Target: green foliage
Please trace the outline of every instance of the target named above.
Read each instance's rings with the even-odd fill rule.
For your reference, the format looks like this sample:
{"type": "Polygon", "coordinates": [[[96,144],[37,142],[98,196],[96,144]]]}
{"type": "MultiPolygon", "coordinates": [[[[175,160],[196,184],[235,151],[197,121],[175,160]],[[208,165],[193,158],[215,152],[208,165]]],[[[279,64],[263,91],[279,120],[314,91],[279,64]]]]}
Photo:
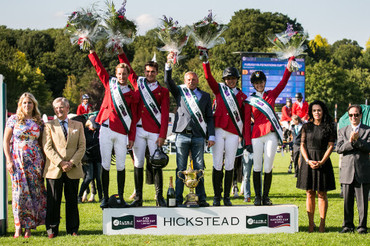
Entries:
{"type": "Polygon", "coordinates": [[[352,69],[358,62],[358,58],[361,57],[362,53],[361,54],[362,49],[358,44],[356,41],[346,40],[348,39],[344,39],[334,43],[332,47],[333,51],[332,55],[334,63],[340,67],[347,69],[352,69]]]}
{"type": "Polygon", "coordinates": [[[49,111],[49,103],[51,99],[51,94],[44,78],[44,75],[39,68],[35,68],[31,67],[24,53],[17,50],[17,49],[10,47],[4,40],[0,42],[0,73],[4,75],[7,86],[7,100],[8,110],[11,112],[15,112],[17,107],[17,102],[20,96],[25,92],[29,92],[33,94],[39,102],[40,110],[44,113],[49,111]]]}
{"type": "Polygon", "coordinates": [[[329,108],[329,112],[334,112],[335,104],[338,104],[338,116],[342,115],[347,107],[349,102],[358,102],[360,99],[359,95],[361,95],[360,87],[356,86],[355,81],[351,81],[346,78],[346,71],[341,68],[339,68],[332,62],[319,61],[319,62],[313,65],[306,67],[306,99],[309,103],[317,99],[325,102],[329,108]]]}
{"type": "MultiPolygon", "coordinates": [[[[98,107],[102,101],[104,91],[98,78],[87,57],[87,53],[72,45],[69,38],[63,33],[63,29],[50,29],[42,31],[28,30],[13,30],[0,25],[0,72],[5,76],[8,87],[8,101],[9,109],[14,109],[20,93],[29,90],[39,88],[52,94],[54,98],[65,94],[75,105],[79,104],[81,95],[87,92],[95,97],[94,104],[98,107]],[[15,55],[19,51],[25,56],[15,55]],[[96,92],[91,88],[96,88],[96,92]]],[[[331,45],[327,41],[322,35],[316,35],[314,39],[307,41],[309,48],[305,57],[307,82],[306,89],[306,94],[308,102],[318,98],[328,102],[331,109],[336,102],[341,112],[351,102],[359,102],[363,103],[366,99],[370,100],[369,91],[370,50],[368,45],[364,51],[355,41],[346,39],[340,40],[331,45]]],[[[239,68],[241,60],[238,52],[272,52],[273,46],[266,38],[271,34],[283,32],[286,28],[287,23],[293,24],[294,31],[303,31],[303,27],[297,20],[280,13],[262,12],[256,9],[244,9],[236,12],[227,25],[228,29],[221,35],[227,42],[209,50],[209,59],[214,77],[220,83],[222,71],[227,67],[232,66],[239,68]]],[[[158,81],[163,85],[163,71],[167,53],[157,50],[164,45],[157,37],[156,28],[148,31],[145,35],[136,37],[133,43],[124,46],[123,48],[134,70],[139,76],[143,75],[145,63],[153,58],[155,53],[159,68],[158,81]]],[[[200,88],[213,95],[205,80],[198,50],[195,45],[194,39],[190,38],[187,44],[182,50],[181,54],[185,58],[178,61],[173,71],[173,78],[179,84],[183,83],[183,76],[188,71],[195,71],[199,76],[200,88]]],[[[95,49],[108,73],[113,76],[118,62],[117,55],[106,50],[107,39],[95,43],[95,49]]],[[[50,98],[43,104],[46,110],[51,103],[51,97],[44,93],[40,93],[41,98],[36,99],[50,98]]],[[[173,104],[171,110],[175,109],[173,104]]]]}

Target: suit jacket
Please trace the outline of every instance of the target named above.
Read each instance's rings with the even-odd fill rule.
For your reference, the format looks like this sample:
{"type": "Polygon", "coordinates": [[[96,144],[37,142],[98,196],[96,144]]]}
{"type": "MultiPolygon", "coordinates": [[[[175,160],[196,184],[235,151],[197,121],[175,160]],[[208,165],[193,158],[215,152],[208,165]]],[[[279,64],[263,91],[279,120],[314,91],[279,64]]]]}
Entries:
{"type": "Polygon", "coordinates": [[[369,157],[370,149],[370,127],[361,123],[359,130],[359,138],[356,142],[352,143],[349,141],[352,130],[352,126],[351,125],[341,128],[338,133],[337,153],[343,154],[340,171],[340,183],[349,184],[353,183],[354,177],[360,183],[370,183],[370,161],[369,157]]]}
{"type": "Polygon", "coordinates": [[[60,163],[63,161],[69,161],[74,164],[72,169],[66,173],[70,179],[76,179],[83,178],[84,175],[82,167],[81,160],[85,153],[86,145],[84,132],[84,128],[81,122],[68,119],[68,136],[66,140],[65,138],[62,127],[57,119],[46,123],[43,134],[43,148],[46,155],[46,162],[44,172],[44,178],[55,179],[59,179],[63,173],[60,163]]]}
{"type": "MultiPolygon", "coordinates": [[[[221,128],[233,134],[238,135],[238,131],[233,122],[230,116],[223,99],[219,87],[219,85],[212,75],[210,68],[209,62],[207,63],[203,63],[203,68],[205,75],[207,81],[209,85],[216,97],[216,110],[214,114],[215,127],[221,128]]],[[[240,109],[240,113],[244,123],[242,132],[245,143],[245,145],[251,145],[251,107],[246,101],[247,97],[240,89],[235,97],[236,97],[239,109],[240,109]]]]}
{"type": "Polygon", "coordinates": [[[138,99],[136,120],[135,125],[142,118],[142,125],[143,129],[149,132],[154,133],[159,133],[160,138],[167,138],[167,132],[169,120],[169,91],[163,87],[158,84],[158,88],[152,91],[153,94],[160,108],[161,113],[161,117],[160,128],[156,123],[146,108],[142,98],[140,94],[137,82],[138,77],[132,68],[127,58],[124,53],[118,56],[121,63],[125,63],[130,66],[130,74],[128,78],[135,90],[138,99]]]}
{"type": "MultiPolygon", "coordinates": [[[[202,137],[201,129],[198,127],[192,118],[184,100],[182,97],[179,89],[175,83],[172,78],[172,70],[165,70],[164,80],[168,88],[171,92],[175,99],[178,107],[175,117],[173,128],[173,132],[177,133],[181,133],[185,130],[189,123],[193,133],[197,137],[202,137]]],[[[199,101],[199,107],[201,111],[205,121],[207,124],[207,136],[215,136],[215,130],[214,121],[212,113],[212,104],[209,93],[202,91],[198,88],[198,89],[202,95],[199,101]]]]}
{"type": "Polygon", "coordinates": [[[134,141],[136,133],[137,112],[137,108],[138,98],[135,92],[132,90],[123,94],[126,102],[132,114],[132,120],[129,133],[127,133],[116,111],[111,94],[109,83],[110,76],[104,68],[95,52],[89,55],[89,58],[95,69],[99,77],[105,88],[105,93],[104,97],[98,116],[97,115],[96,120],[100,125],[108,119],[109,119],[109,125],[110,129],[116,132],[129,136],[129,140],[134,141]]]}

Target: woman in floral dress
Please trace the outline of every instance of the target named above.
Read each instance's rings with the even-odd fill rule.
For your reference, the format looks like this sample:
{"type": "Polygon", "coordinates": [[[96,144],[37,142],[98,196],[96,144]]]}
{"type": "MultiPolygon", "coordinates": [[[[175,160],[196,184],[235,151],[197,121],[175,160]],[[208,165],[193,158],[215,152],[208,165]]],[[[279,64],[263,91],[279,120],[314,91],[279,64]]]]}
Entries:
{"type": "Polygon", "coordinates": [[[23,227],[25,230],[25,238],[31,237],[31,233],[30,229],[34,229],[39,225],[45,224],[46,210],[46,190],[44,184],[43,176],[44,160],[39,142],[43,124],[38,107],[38,103],[32,94],[26,92],[20,97],[16,114],[11,116],[8,120],[5,128],[3,144],[7,163],[7,169],[11,177],[12,185],[12,204],[15,227],[15,231],[14,238],[21,236],[23,227]]]}

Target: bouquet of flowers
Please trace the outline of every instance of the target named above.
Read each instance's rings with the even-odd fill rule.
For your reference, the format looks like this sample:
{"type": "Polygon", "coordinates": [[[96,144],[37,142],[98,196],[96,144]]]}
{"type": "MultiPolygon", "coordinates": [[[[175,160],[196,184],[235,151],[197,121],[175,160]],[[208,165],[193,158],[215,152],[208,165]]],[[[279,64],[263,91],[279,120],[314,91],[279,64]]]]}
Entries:
{"type": "Polygon", "coordinates": [[[192,25],[192,36],[195,40],[195,44],[198,48],[200,52],[200,60],[204,60],[208,59],[207,50],[219,44],[224,44],[225,42],[224,38],[220,35],[228,28],[227,25],[222,24],[218,24],[214,19],[212,14],[212,10],[209,10],[209,14],[202,20],[197,22],[192,25]]]}
{"type": "Polygon", "coordinates": [[[92,9],[82,9],[78,11],[73,12],[72,14],[68,16],[67,24],[65,28],[65,32],[70,36],[71,43],[79,45],[82,50],[87,50],[91,49],[94,45],[94,43],[98,41],[104,35],[104,31],[100,24],[100,16],[92,9]]]}
{"type": "MultiPolygon", "coordinates": [[[[287,30],[284,32],[268,36],[269,41],[275,46],[276,50],[277,57],[282,60],[287,59],[293,56],[296,57],[302,54],[307,47],[307,46],[303,44],[307,37],[307,33],[299,32],[293,30],[293,25],[287,23],[287,30]]],[[[291,67],[293,71],[299,71],[300,65],[296,61],[292,61],[291,67]]]]}
{"type": "Polygon", "coordinates": [[[163,47],[159,48],[160,52],[161,51],[173,52],[173,59],[172,61],[175,65],[178,60],[184,57],[178,55],[181,53],[183,47],[187,44],[189,35],[191,30],[178,26],[178,21],[174,21],[172,17],[167,18],[164,14],[162,21],[162,25],[156,29],[156,33],[159,39],[164,43],[163,47]]]}
{"type": "Polygon", "coordinates": [[[136,24],[132,21],[128,20],[125,16],[126,11],[125,6],[127,1],[125,0],[124,1],[120,9],[116,11],[114,3],[109,1],[106,2],[108,9],[106,13],[106,18],[104,19],[106,28],[106,32],[108,36],[108,42],[106,45],[107,48],[112,48],[114,52],[118,48],[122,48],[123,44],[128,44],[132,43],[136,35],[137,31],[136,24]]]}

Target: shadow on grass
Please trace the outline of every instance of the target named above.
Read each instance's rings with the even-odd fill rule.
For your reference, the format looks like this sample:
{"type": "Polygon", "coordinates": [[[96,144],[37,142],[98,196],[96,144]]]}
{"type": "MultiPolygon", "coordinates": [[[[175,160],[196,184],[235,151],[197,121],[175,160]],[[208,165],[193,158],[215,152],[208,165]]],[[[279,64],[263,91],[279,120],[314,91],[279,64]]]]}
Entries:
{"type": "MultiPolygon", "coordinates": [[[[340,226],[333,226],[329,227],[326,227],[325,229],[325,233],[333,232],[337,232],[339,233],[342,229],[342,227],[340,226]]],[[[299,232],[308,232],[308,225],[306,226],[299,226],[299,232]]],[[[315,229],[314,230],[315,233],[319,233],[319,225],[316,225],[315,229]]]]}

